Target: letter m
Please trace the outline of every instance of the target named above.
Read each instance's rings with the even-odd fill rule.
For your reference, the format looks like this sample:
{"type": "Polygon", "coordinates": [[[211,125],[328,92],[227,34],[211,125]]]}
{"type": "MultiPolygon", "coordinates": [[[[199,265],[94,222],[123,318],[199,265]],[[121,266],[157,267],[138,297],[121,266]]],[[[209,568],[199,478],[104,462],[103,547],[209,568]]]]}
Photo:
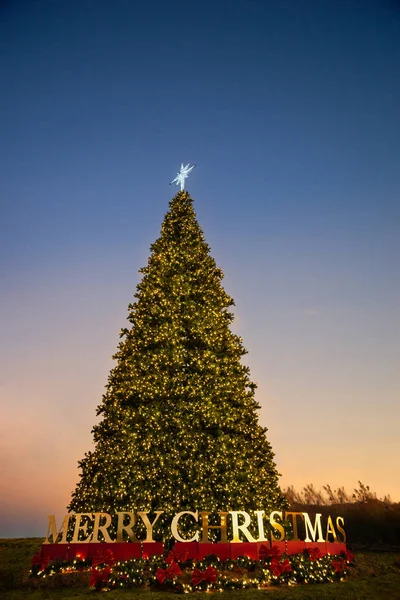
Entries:
{"type": "Polygon", "coordinates": [[[57,531],[56,523],[54,514],[48,517],[48,526],[46,538],[43,543],[45,544],[67,543],[67,538],[70,515],[66,515],[63,521],[59,530],[57,531]],[[61,534],[61,540],[58,542],[57,540],[61,534]],[[52,542],[48,540],[51,535],[52,542]]]}
{"type": "Polygon", "coordinates": [[[318,513],[315,516],[315,522],[313,527],[310,519],[308,513],[302,513],[304,517],[306,538],[305,537],[305,542],[324,542],[325,540],[322,535],[322,531],[321,518],[322,514],[318,513]],[[318,532],[318,539],[316,539],[317,530],[318,532]]]}

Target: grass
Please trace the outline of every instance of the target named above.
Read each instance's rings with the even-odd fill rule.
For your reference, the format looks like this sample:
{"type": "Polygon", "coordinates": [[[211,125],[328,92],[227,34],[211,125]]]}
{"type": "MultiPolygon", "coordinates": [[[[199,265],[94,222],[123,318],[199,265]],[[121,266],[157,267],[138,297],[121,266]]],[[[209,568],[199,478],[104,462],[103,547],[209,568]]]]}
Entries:
{"type": "MultiPolygon", "coordinates": [[[[386,552],[361,552],[356,554],[356,567],[351,570],[349,579],[341,583],[275,588],[260,590],[228,591],[217,595],[219,600],[317,600],[343,600],[381,600],[400,600],[400,553],[386,552]]],[[[29,571],[31,558],[40,548],[42,540],[37,538],[0,540],[0,600],[84,600],[97,597],[98,593],[88,588],[77,587],[42,589],[33,589],[27,576],[29,571]]],[[[129,599],[136,600],[176,600],[177,594],[136,590],[116,590],[107,593],[109,600],[129,599]]],[[[210,596],[203,593],[194,593],[189,595],[191,600],[203,600],[210,596]]]]}

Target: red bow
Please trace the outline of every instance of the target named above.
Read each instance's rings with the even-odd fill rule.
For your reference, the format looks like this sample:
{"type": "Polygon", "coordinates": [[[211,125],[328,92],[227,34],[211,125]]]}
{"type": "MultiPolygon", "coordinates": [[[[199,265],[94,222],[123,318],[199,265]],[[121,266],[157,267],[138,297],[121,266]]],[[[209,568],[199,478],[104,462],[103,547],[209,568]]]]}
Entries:
{"type": "Polygon", "coordinates": [[[105,564],[111,566],[115,565],[115,560],[113,552],[109,549],[108,549],[104,551],[102,550],[98,550],[92,560],[92,566],[94,567],[100,564],[105,564]]]}
{"type": "Polygon", "coordinates": [[[217,577],[216,570],[211,565],[204,571],[200,571],[199,569],[195,568],[192,575],[192,586],[196,586],[202,582],[215,583],[217,577]]]}
{"type": "Polygon", "coordinates": [[[50,557],[42,554],[42,551],[38,551],[33,557],[31,562],[32,566],[38,566],[40,571],[42,571],[46,569],[50,560],[50,557]]]}
{"type": "Polygon", "coordinates": [[[286,572],[292,572],[292,568],[288,559],[286,559],[281,563],[279,563],[277,559],[273,558],[270,565],[270,569],[273,575],[277,577],[286,572]]]}
{"type": "Polygon", "coordinates": [[[99,587],[103,582],[107,582],[108,579],[110,574],[111,570],[110,566],[108,566],[102,570],[99,570],[95,568],[92,568],[91,576],[90,581],[90,586],[93,587],[99,587]]]}
{"type": "Polygon", "coordinates": [[[174,562],[184,562],[188,559],[189,553],[188,551],[178,551],[174,549],[171,549],[165,561],[167,563],[165,564],[170,564],[174,562]]]}
{"type": "Polygon", "coordinates": [[[319,548],[317,547],[313,548],[308,548],[307,551],[309,555],[310,561],[314,561],[322,557],[322,554],[319,548]]]}
{"type": "Polygon", "coordinates": [[[341,556],[349,563],[353,563],[354,561],[354,556],[347,548],[346,550],[341,552],[341,556]]]}
{"type": "Polygon", "coordinates": [[[159,568],[157,569],[156,573],[156,577],[159,583],[163,584],[167,578],[171,580],[180,575],[182,572],[178,564],[176,563],[172,563],[169,567],[164,570],[165,569],[159,568]]]}
{"type": "Polygon", "coordinates": [[[332,561],[332,565],[337,573],[340,574],[345,570],[346,566],[346,563],[342,558],[337,561],[332,561]]]}
{"type": "Polygon", "coordinates": [[[265,560],[265,559],[270,557],[278,559],[280,559],[281,555],[281,554],[278,547],[276,546],[271,547],[273,548],[267,548],[264,544],[260,546],[259,553],[259,559],[261,560],[265,560]]]}
{"type": "Polygon", "coordinates": [[[288,572],[292,572],[293,569],[292,568],[288,559],[286,559],[281,563],[280,564],[282,573],[288,572]]]}

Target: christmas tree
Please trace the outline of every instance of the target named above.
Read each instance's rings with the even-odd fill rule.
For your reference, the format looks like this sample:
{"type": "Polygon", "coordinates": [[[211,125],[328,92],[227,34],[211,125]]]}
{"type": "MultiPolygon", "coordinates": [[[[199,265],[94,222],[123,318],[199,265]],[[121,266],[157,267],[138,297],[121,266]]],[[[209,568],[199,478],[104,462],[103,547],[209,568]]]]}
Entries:
{"type": "Polygon", "coordinates": [[[240,362],[245,352],[241,338],[230,331],[233,316],[229,309],[234,303],[220,284],[224,274],[216,265],[197,220],[192,201],[187,191],[180,191],[173,199],[163,222],[160,236],[152,246],[147,266],[141,270],[143,277],[137,288],[136,299],[129,307],[128,320],[132,326],[121,331],[122,340],[114,357],[116,364],[110,373],[102,403],[97,410],[102,420],[93,428],[95,448],[79,463],[82,473],[68,509],[77,512],[100,511],[110,513],[119,511],[164,510],[166,514],[186,510],[228,511],[262,509],[266,511],[287,506],[278,488],[278,475],[265,429],[259,425],[257,412],[259,406],[254,397],[256,385],[249,379],[249,369],[240,362]]]}

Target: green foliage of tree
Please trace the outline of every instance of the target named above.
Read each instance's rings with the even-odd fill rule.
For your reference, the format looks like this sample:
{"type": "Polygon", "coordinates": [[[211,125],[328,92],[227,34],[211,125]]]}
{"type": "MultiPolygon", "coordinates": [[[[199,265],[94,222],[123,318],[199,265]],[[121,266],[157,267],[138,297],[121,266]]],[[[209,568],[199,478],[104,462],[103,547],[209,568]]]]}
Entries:
{"type": "Polygon", "coordinates": [[[109,512],[161,509],[172,513],[181,510],[242,510],[282,508],[287,505],[278,488],[278,475],[265,429],[259,425],[257,412],[259,406],[254,397],[256,385],[249,379],[249,369],[240,362],[245,352],[240,338],[229,330],[234,315],[228,309],[235,304],[220,284],[224,274],[216,265],[197,220],[190,195],[180,191],[173,199],[163,222],[160,236],[152,246],[147,266],[141,270],[143,277],[137,288],[136,301],[128,306],[130,327],[121,331],[122,340],[114,357],[116,364],[110,373],[103,400],[97,412],[103,419],[93,428],[95,448],[79,463],[82,473],[68,509],[76,512],[97,511],[109,512]]]}

